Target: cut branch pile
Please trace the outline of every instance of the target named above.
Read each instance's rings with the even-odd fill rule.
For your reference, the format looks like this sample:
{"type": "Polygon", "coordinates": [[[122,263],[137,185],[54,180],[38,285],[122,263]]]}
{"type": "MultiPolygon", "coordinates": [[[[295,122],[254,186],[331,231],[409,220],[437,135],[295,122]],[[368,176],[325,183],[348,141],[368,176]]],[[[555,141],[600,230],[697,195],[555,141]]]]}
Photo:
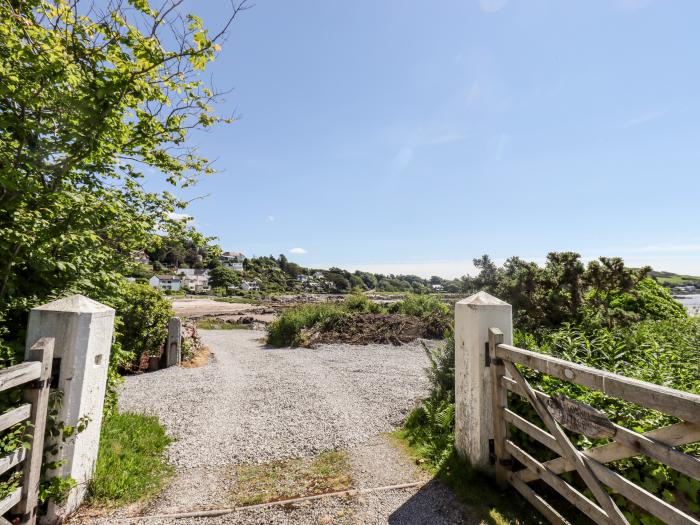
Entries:
{"type": "Polygon", "coordinates": [[[443,337],[444,333],[448,326],[445,320],[438,316],[433,316],[426,318],[421,318],[414,316],[394,314],[358,314],[345,317],[335,322],[331,326],[319,325],[303,330],[301,336],[301,346],[308,347],[314,347],[321,344],[340,343],[361,345],[372,344],[389,344],[398,345],[405,344],[420,338],[430,338],[443,337]]]}

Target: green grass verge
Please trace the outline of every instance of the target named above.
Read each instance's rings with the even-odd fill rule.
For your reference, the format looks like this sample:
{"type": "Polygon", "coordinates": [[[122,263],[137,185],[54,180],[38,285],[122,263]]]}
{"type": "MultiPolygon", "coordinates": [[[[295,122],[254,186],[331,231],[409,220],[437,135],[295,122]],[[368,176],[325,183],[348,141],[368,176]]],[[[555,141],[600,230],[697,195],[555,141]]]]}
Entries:
{"type": "Polygon", "coordinates": [[[116,506],[136,502],[154,494],[162,488],[172,472],[172,468],[165,459],[165,449],[171,441],[156,417],[132,413],[124,413],[110,415],[104,420],[100,440],[100,447],[94,476],[89,485],[89,500],[91,504],[102,506],[116,506]]]}
{"type": "Polygon", "coordinates": [[[238,505],[250,505],[349,489],[353,486],[349,457],[346,451],[323,452],[314,458],[282,460],[259,465],[240,465],[236,471],[236,483],[233,490],[233,500],[238,505]]]}
{"type": "Polygon", "coordinates": [[[502,490],[487,476],[473,469],[459,459],[454,451],[439,467],[430,462],[428,451],[424,448],[410,439],[409,432],[402,428],[389,434],[394,443],[419,465],[437,479],[452,489],[458,499],[467,505],[476,513],[476,517],[484,523],[492,525],[543,525],[547,523],[537,512],[512,489],[502,490]]]}
{"type": "Polygon", "coordinates": [[[250,325],[240,324],[224,321],[217,319],[203,319],[197,321],[196,324],[198,329],[209,330],[221,330],[246,329],[250,329],[250,325]]]}
{"type": "Polygon", "coordinates": [[[239,297],[218,297],[214,298],[214,301],[228,303],[254,304],[258,304],[260,301],[254,298],[243,297],[239,297]]]}

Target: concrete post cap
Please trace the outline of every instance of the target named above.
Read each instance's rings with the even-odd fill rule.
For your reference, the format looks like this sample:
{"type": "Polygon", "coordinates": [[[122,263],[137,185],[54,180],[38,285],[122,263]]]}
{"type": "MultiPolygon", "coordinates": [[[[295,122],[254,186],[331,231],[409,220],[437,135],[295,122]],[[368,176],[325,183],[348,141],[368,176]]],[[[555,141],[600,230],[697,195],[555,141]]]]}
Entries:
{"type": "Polygon", "coordinates": [[[113,313],[114,309],[80,294],[71,295],[34,308],[31,310],[52,311],[72,312],[79,313],[113,313]]]}
{"type": "Polygon", "coordinates": [[[472,305],[495,306],[510,306],[510,304],[503,301],[495,297],[484,291],[480,291],[464,299],[457,302],[456,304],[461,305],[472,305]]]}

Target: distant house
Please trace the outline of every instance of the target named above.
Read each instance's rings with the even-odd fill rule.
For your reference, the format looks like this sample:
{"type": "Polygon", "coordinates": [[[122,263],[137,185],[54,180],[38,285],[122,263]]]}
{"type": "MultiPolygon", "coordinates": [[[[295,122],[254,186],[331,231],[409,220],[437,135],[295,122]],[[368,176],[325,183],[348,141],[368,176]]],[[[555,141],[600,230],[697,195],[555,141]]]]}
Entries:
{"type": "Polygon", "coordinates": [[[240,288],[245,291],[249,291],[258,290],[260,289],[259,284],[255,281],[242,281],[240,288]]]}
{"type": "Polygon", "coordinates": [[[432,290],[436,292],[440,292],[443,291],[443,286],[440,284],[432,284],[431,286],[432,290]]]}
{"type": "Polygon", "coordinates": [[[145,265],[151,264],[151,260],[150,259],[144,251],[140,250],[141,251],[136,251],[132,253],[132,260],[137,263],[142,264],[147,264],[145,265]]]}
{"type": "Polygon", "coordinates": [[[205,269],[181,269],[177,272],[182,276],[181,288],[198,293],[205,292],[210,290],[209,281],[209,272],[205,269]]]}
{"type": "Polygon", "coordinates": [[[238,252],[227,252],[229,251],[223,253],[220,257],[220,262],[224,267],[238,271],[243,271],[243,261],[245,258],[245,254],[238,252]]]}
{"type": "Polygon", "coordinates": [[[182,281],[181,277],[174,275],[154,275],[148,281],[150,286],[157,289],[164,291],[177,291],[181,289],[181,285],[182,281]]]}
{"type": "Polygon", "coordinates": [[[310,278],[308,275],[301,274],[296,277],[296,280],[302,283],[304,283],[308,282],[310,278]]]}
{"type": "Polygon", "coordinates": [[[313,275],[314,277],[318,279],[322,279],[326,277],[325,276],[324,272],[320,271],[316,271],[313,275]]]}

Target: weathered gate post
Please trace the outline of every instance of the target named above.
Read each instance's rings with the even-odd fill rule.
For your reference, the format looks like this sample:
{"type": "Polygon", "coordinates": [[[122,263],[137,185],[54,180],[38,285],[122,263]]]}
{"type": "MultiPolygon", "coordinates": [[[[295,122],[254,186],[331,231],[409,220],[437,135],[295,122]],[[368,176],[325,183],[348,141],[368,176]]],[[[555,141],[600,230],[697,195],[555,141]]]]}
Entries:
{"type": "Polygon", "coordinates": [[[78,507],[84,498],[88,482],[93,475],[98,452],[108,367],[113,334],[115,310],[81,295],[74,295],[31,309],[26,344],[27,356],[35,342],[44,337],[55,337],[53,373],[58,375],[53,385],[63,392],[63,403],[57,418],[65,425],[77,427],[84,418],[89,419],[87,429],[62,444],[56,459],[66,461],[55,473],[61,476],[69,475],[78,483],[61,505],[50,503],[45,522],[57,523],[78,507]]]}
{"type": "Polygon", "coordinates": [[[512,310],[510,305],[482,291],[456,303],[455,312],[455,444],[457,451],[462,458],[466,459],[477,469],[490,470],[490,458],[493,454],[493,427],[492,390],[490,368],[490,361],[487,345],[489,338],[489,328],[494,327],[498,328],[504,333],[503,343],[512,344],[512,310]]]}
{"type": "Polygon", "coordinates": [[[169,322],[168,327],[168,339],[165,353],[166,355],[166,367],[169,367],[179,365],[181,360],[181,319],[177,317],[172,317],[169,322]]]}

